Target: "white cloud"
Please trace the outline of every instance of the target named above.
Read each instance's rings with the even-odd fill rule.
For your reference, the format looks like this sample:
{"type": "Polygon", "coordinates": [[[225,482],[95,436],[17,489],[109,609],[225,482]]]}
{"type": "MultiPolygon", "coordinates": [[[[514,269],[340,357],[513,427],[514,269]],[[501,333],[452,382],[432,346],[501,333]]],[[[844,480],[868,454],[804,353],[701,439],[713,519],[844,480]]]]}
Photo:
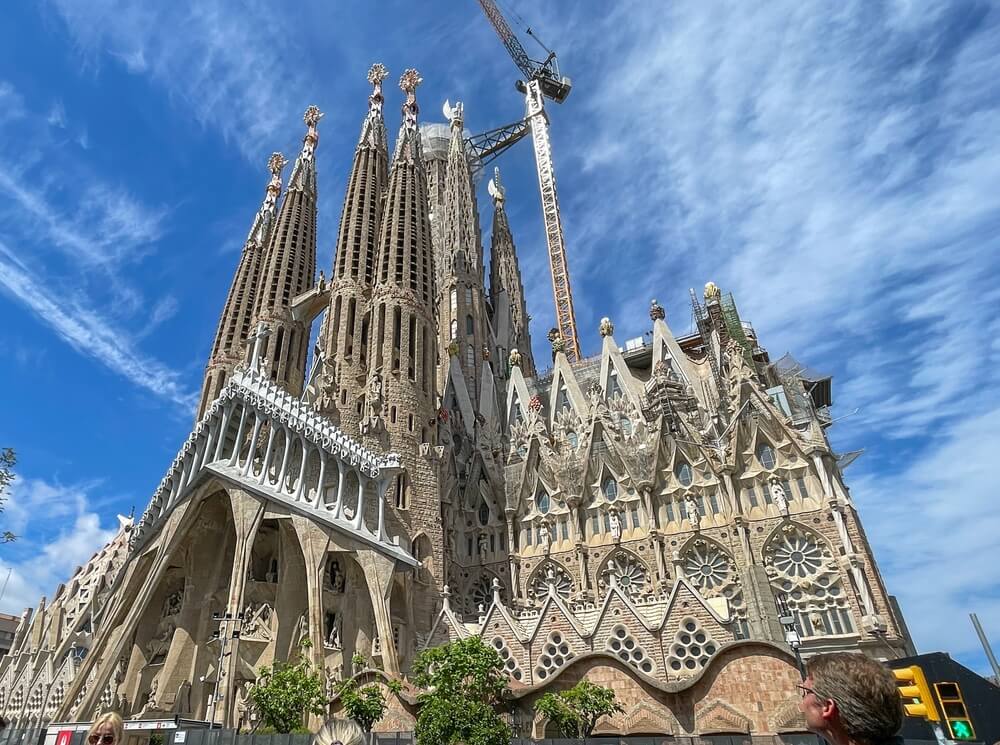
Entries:
{"type": "Polygon", "coordinates": [[[96,65],[105,52],[122,62],[130,73],[146,75],[194,115],[198,122],[208,125],[239,146],[246,157],[256,162],[278,142],[284,142],[288,126],[296,121],[312,90],[306,83],[303,65],[298,33],[287,21],[299,15],[276,12],[274,5],[252,1],[233,6],[220,0],[172,4],[168,6],[132,3],[121,0],[96,0],[84,6],[67,0],[55,0],[55,6],[81,51],[96,65]]]}
{"type": "Polygon", "coordinates": [[[0,519],[4,530],[11,530],[19,536],[17,542],[4,546],[0,559],[0,577],[6,578],[10,569],[10,576],[0,607],[6,612],[19,615],[23,608],[36,605],[43,594],[51,599],[57,586],[69,577],[115,534],[115,528],[103,528],[89,495],[96,485],[63,485],[36,479],[19,478],[11,486],[10,498],[0,519]]]}
{"type": "Polygon", "coordinates": [[[111,326],[108,321],[92,309],[66,300],[66,294],[35,278],[4,243],[0,241],[0,284],[12,297],[25,305],[77,351],[96,360],[140,388],[145,389],[186,409],[194,408],[195,394],[188,390],[180,375],[156,360],[142,355],[135,347],[129,335],[111,326]]]}

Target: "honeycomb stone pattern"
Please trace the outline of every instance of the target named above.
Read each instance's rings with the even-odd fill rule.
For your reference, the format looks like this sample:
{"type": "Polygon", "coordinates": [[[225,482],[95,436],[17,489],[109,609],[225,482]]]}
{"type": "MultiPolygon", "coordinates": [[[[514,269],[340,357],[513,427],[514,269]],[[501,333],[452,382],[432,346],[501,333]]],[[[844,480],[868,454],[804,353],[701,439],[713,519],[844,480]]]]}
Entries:
{"type": "Polygon", "coordinates": [[[503,661],[505,671],[515,680],[521,681],[523,676],[522,672],[504,640],[500,636],[492,638],[491,645],[496,649],[503,661]]]}
{"type": "Polygon", "coordinates": [[[704,667],[716,652],[719,646],[694,618],[688,617],[682,621],[669,650],[668,665],[672,673],[679,675],[686,675],[704,667]]]}
{"type": "Polygon", "coordinates": [[[623,625],[617,625],[612,630],[611,634],[606,643],[606,649],[612,654],[641,672],[651,676],[655,670],[655,666],[643,647],[637,642],[623,625]]]}
{"type": "Polygon", "coordinates": [[[560,632],[554,630],[549,636],[538,659],[538,664],[535,669],[535,676],[537,680],[543,680],[549,677],[576,655],[560,632]]]}

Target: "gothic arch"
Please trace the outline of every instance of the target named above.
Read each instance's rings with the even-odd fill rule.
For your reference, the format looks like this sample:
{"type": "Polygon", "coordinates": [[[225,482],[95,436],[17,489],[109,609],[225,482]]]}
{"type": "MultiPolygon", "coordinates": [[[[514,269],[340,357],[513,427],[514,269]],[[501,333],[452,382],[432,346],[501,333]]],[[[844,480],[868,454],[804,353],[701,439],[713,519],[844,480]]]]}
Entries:
{"type": "Polygon", "coordinates": [[[493,600],[493,580],[496,579],[500,584],[500,591],[501,599],[505,594],[505,586],[502,579],[492,572],[486,569],[481,569],[478,574],[470,576],[463,593],[464,612],[470,616],[479,614],[479,606],[482,605],[484,611],[489,609],[493,600]]]}
{"type": "Polygon", "coordinates": [[[854,634],[856,628],[846,587],[831,544],[818,532],[798,522],[785,522],[778,525],[769,535],[762,548],[762,559],[771,585],[777,597],[783,598],[795,619],[797,630],[802,637],[854,634]]]}
{"type": "Polygon", "coordinates": [[[737,563],[731,552],[718,542],[700,534],[691,537],[679,550],[680,566],[689,582],[697,588],[699,593],[705,598],[722,597],[728,601],[730,614],[733,623],[733,630],[738,638],[748,638],[749,632],[745,600],[737,563]]]}
{"type": "Polygon", "coordinates": [[[549,559],[539,564],[526,583],[526,593],[529,599],[541,603],[547,595],[549,585],[553,586],[557,595],[563,600],[567,600],[573,592],[574,584],[572,573],[561,563],[555,560],[549,559]]]}
{"type": "Polygon", "coordinates": [[[623,548],[617,548],[608,554],[599,566],[596,575],[597,585],[603,595],[610,586],[610,577],[614,574],[618,587],[627,595],[638,595],[650,587],[654,576],[652,568],[641,558],[630,550],[623,548]]]}

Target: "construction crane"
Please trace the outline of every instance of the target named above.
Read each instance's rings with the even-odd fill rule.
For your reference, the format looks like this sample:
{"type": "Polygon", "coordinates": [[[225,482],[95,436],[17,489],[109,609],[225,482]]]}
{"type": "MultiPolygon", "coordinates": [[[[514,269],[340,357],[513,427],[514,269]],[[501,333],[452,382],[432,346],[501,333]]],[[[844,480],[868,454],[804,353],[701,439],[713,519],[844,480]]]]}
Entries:
{"type": "Polygon", "coordinates": [[[560,75],[555,53],[547,49],[548,56],[542,62],[531,59],[493,0],[477,0],[524,77],[516,82],[516,88],[526,96],[526,117],[522,120],[470,138],[469,145],[484,164],[528,134],[532,135],[543,213],[557,321],[557,332],[563,341],[565,354],[571,363],[581,359],[566,251],[552,160],[548,118],[544,106],[545,97],[562,104],[571,91],[571,80],[560,75]]]}

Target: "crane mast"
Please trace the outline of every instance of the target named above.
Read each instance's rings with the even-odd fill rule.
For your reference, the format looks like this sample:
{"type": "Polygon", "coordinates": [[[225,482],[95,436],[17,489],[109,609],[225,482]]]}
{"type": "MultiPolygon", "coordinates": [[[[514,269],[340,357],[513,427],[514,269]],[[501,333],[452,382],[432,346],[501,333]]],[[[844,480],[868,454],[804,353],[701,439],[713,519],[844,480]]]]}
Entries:
{"type": "MultiPolygon", "coordinates": [[[[564,352],[571,363],[582,358],[577,334],[575,314],[551,150],[548,119],[543,101],[547,97],[559,103],[563,102],[570,92],[571,82],[559,74],[555,53],[550,52],[544,63],[532,60],[522,46],[493,0],[477,0],[517,66],[525,76],[526,81],[518,81],[518,89],[526,96],[526,116],[524,122],[531,130],[541,199],[552,282],[558,332],[564,343],[564,352]]],[[[509,124],[488,150],[489,155],[493,156],[525,135],[525,130],[509,124]],[[497,140],[506,140],[499,147],[497,140]]]]}

